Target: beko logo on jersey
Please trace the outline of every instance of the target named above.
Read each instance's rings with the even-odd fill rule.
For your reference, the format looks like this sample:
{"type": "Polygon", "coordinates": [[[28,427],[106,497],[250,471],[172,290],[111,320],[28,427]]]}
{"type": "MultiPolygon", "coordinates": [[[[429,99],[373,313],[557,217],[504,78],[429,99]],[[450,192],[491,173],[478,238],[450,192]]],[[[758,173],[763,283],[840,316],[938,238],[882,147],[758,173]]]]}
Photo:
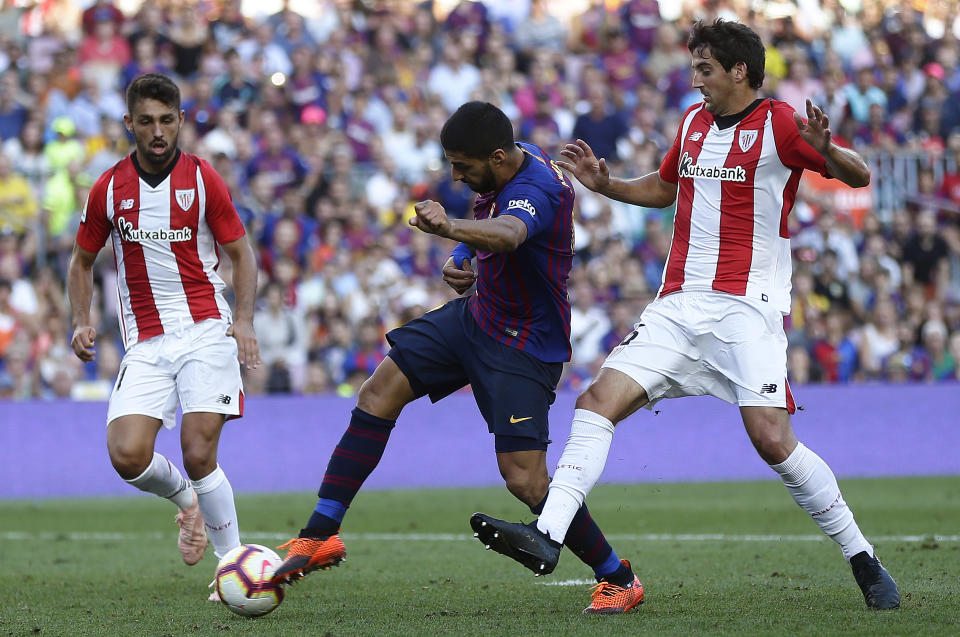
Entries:
{"type": "Polygon", "coordinates": [[[536,211],[533,205],[529,201],[528,199],[514,199],[509,201],[506,210],[515,209],[520,209],[525,211],[532,216],[536,216],[536,211]]]}
{"type": "Polygon", "coordinates": [[[154,229],[145,229],[135,228],[131,222],[121,217],[117,222],[117,226],[122,240],[130,242],[148,242],[152,241],[175,242],[183,242],[192,240],[192,229],[188,227],[177,229],[168,229],[164,228],[154,229]]]}
{"type": "Polygon", "coordinates": [[[727,181],[745,182],[747,179],[746,170],[741,166],[724,167],[722,166],[701,166],[694,163],[688,152],[684,152],[680,160],[678,173],[681,178],[697,178],[727,181]]]}

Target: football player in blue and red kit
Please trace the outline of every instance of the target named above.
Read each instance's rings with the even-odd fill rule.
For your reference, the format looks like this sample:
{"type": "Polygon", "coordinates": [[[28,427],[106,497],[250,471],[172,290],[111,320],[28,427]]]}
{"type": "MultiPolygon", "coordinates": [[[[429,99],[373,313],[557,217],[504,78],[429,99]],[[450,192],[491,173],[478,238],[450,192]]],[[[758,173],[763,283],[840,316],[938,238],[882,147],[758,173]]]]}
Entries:
{"type": "MultiPolygon", "coordinates": [[[[549,479],[546,464],[549,407],[553,402],[563,363],[570,359],[570,309],[566,285],[573,258],[573,219],[574,191],[567,177],[539,147],[514,140],[512,124],[505,114],[492,104],[474,101],[461,106],[444,125],[440,139],[454,178],[478,193],[473,219],[449,219],[441,205],[430,200],[418,203],[411,224],[422,231],[461,242],[443,268],[443,278],[459,295],[476,289],[386,334],[392,350],[362,387],[348,427],[332,454],[319,491],[319,500],[304,529],[282,548],[290,548],[274,579],[285,582],[340,563],[346,550],[338,534],[344,514],[361,486],[379,462],[403,406],[426,394],[434,402],[469,384],[489,431],[494,435],[498,466],[509,491],[537,514],[548,492],[549,479]]],[[[642,587],[626,560],[619,559],[583,505],[564,543],[590,567],[606,590],[628,591],[628,603],[611,609],[596,600],[584,612],[624,612],[642,601],[642,587]]]]}

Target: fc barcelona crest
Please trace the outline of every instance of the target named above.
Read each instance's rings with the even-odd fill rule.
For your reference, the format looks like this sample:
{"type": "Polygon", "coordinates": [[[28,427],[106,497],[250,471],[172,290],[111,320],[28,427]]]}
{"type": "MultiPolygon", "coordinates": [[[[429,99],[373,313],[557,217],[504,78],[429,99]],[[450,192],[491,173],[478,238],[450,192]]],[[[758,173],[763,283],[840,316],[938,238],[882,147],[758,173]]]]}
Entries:
{"type": "MultiPolygon", "coordinates": [[[[195,189],[177,189],[175,192],[175,197],[181,209],[185,211],[189,210],[193,203],[195,198],[195,189]]],[[[741,139],[741,146],[742,144],[742,137],[741,139]]]]}
{"type": "Polygon", "coordinates": [[[758,130],[741,130],[738,137],[739,146],[743,152],[747,152],[753,145],[758,137],[758,130]]]}

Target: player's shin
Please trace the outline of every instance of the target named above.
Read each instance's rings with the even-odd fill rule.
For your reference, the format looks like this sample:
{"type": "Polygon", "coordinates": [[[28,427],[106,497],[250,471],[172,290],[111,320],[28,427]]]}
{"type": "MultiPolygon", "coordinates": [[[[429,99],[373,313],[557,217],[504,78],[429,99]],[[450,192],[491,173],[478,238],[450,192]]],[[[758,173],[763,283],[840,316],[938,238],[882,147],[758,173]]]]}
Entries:
{"type": "Polygon", "coordinates": [[[223,470],[217,465],[216,469],[206,477],[191,481],[198,497],[199,506],[205,523],[207,533],[214,547],[215,554],[219,558],[232,549],[240,545],[240,540],[235,503],[232,488],[223,470]]]}
{"type": "Polygon", "coordinates": [[[563,542],[570,524],[589,492],[599,479],[604,467],[612,440],[614,426],[612,422],[597,413],[582,409],[576,409],[570,433],[550,485],[548,498],[543,511],[537,522],[538,529],[548,534],[553,541],[563,542]]]}
{"type": "Polygon", "coordinates": [[[154,494],[171,501],[181,509],[186,509],[193,504],[193,494],[189,487],[189,483],[172,463],[164,456],[155,452],[149,465],[139,476],[125,481],[140,490],[154,494]]]}
{"type": "Polygon", "coordinates": [[[827,464],[815,453],[800,443],[784,462],[771,466],[781,477],[787,489],[798,505],[806,511],[818,525],[822,531],[841,546],[844,557],[848,560],[853,556],[864,551],[873,556],[873,548],[865,538],[857,525],[852,512],[844,501],[834,474],[827,464]]]}

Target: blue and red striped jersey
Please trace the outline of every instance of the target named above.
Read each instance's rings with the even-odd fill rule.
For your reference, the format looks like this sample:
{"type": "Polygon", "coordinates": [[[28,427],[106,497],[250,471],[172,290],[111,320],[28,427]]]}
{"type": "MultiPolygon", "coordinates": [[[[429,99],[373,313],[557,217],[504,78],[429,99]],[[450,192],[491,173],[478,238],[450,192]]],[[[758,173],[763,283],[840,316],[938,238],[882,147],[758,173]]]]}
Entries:
{"type": "Polygon", "coordinates": [[[567,282],[572,264],[574,236],[573,218],[574,190],[568,178],[539,147],[528,143],[517,142],[524,154],[524,161],[514,178],[498,191],[481,194],[475,203],[474,215],[477,220],[508,214],[520,219],[527,225],[527,237],[516,251],[500,253],[477,250],[477,286],[475,294],[469,299],[469,308],[479,327],[498,341],[526,352],[544,362],[564,362],[570,360],[570,307],[567,291],[567,282]]]}

